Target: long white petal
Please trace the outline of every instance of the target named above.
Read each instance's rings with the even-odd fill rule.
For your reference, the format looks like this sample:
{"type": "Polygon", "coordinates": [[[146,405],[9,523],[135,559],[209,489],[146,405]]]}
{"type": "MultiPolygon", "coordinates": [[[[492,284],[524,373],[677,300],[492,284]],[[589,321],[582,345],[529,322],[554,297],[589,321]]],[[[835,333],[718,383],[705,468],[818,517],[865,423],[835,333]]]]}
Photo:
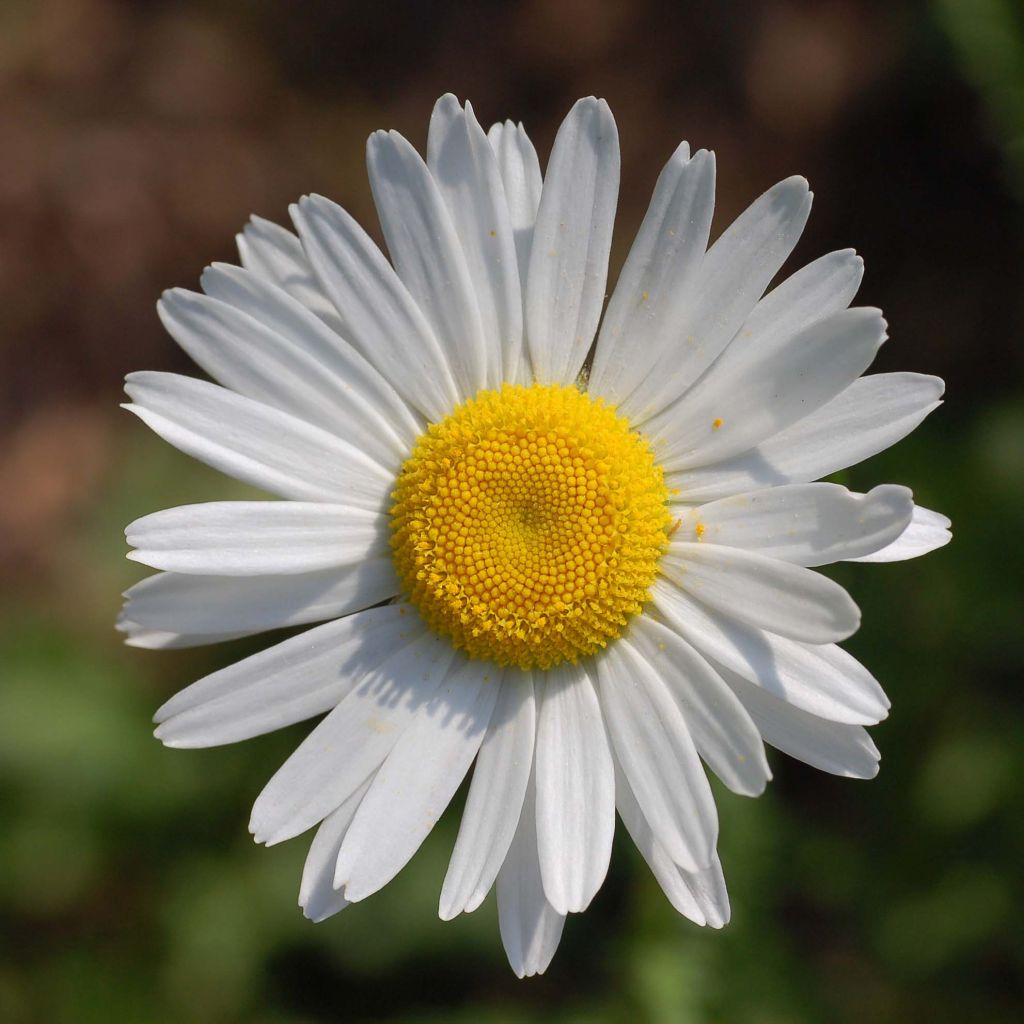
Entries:
{"type": "Polygon", "coordinates": [[[345,417],[341,424],[342,436],[362,447],[376,448],[386,444],[385,450],[403,457],[412,442],[423,432],[424,422],[364,355],[342,335],[322,322],[286,291],[243,269],[224,264],[215,264],[205,270],[201,278],[202,289],[210,296],[246,313],[311,355],[321,374],[327,374],[339,383],[341,392],[338,399],[345,417]],[[378,430],[384,435],[375,439],[367,436],[378,430]]]}
{"type": "Polygon", "coordinates": [[[369,666],[381,662],[421,631],[408,605],[391,605],[370,609],[315,627],[198,680],[165,702],[154,715],[157,739],[172,747],[207,747],[247,739],[329,711],[341,701],[369,666]]]}
{"type": "Polygon", "coordinates": [[[526,322],[528,346],[534,373],[540,383],[570,384],[575,380],[594,338],[603,305],[619,178],[620,157],[616,126],[608,105],[602,100],[587,98],[577,102],[559,129],[549,161],[535,223],[526,288],[526,322]]]}
{"type": "Polygon", "coordinates": [[[638,616],[630,626],[631,642],[665,684],[678,704],[696,747],[702,758],[729,789],[742,795],[756,796],[763,792],[771,776],[760,735],[742,705],[707,661],[676,632],[644,616],[638,616]]]}
{"type": "Polygon", "coordinates": [[[689,872],[675,864],[658,841],[638,804],[621,767],[616,760],[616,806],[627,830],[673,907],[680,913],[699,925],[721,928],[729,921],[731,913],[727,891],[719,857],[715,854],[710,865],[698,872],[689,872]]]}
{"type": "Polygon", "coordinates": [[[316,501],[336,501],[373,511],[384,510],[394,476],[347,441],[271,407],[206,382],[174,374],[147,371],[128,374],[125,389],[134,404],[126,406],[160,436],[180,450],[237,479],[288,499],[316,501]]]}
{"type": "Polygon", "coordinates": [[[398,275],[419,306],[441,344],[463,400],[490,383],[498,371],[489,369],[489,361],[499,353],[488,344],[467,262],[454,225],[430,171],[412,145],[397,132],[376,131],[367,142],[367,165],[374,199],[390,255],[398,275]]]}
{"type": "Polygon", "coordinates": [[[711,790],[679,705],[643,655],[636,651],[626,639],[620,637],[596,659],[600,698],[614,752],[653,832],[674,862],[694,872],[711,864],[717,840],[718,818],[711,790]]]}
{"type": "Polygon", "coordinates": [[[860,620],[858,608],[843,588],[828,578],[805,568],[741,549],[690,542],[671,542],[662,562],[662,573],[677,585],[713,608],[749,624],[796,640],[822,644],[846,638],[857,630],[860,620]]]}
{"type": "Polygon", "coordinates": [[[480,313],[487,351],[488,387],[498,388],[503,381],[514,379],[520,365],[523,342],[523,305],[514,233],[498,161],[468,102],[463,110],[454,96],[448,93],[437,101],[429,124],[427,164],[449,212],[464,253],[480,313]]]}
{"type": "Polygon", "coordinates": [[[137,548],[127,557],[152,567],[176,572],[206,575],[233,575],[296,574],[357,564],[367,558],[386,556],[389,552],[388,516],[342,505],[306,502],[238,501],[181,506],[141,517],[126,528],[127,543],[137,548]]]}
{"type": "Polygon", "coordinates": [[[160,572],[141,581],[126,592],[125,619],[145,628],[183,634],[238,635],[335,618],[371,606],[397,594],[400,588],[390,557],[382,556],[348,567],[303,574],[249,577],[229,576],[205,576],[160,572]]]}
{"type": "Polygon", "coordinates": [[[811,481],[855,464],[887,448],[911,432],[940,403],[944,385],[940,378],[911,373],[886,373],[859,378],[830,402],[745,454],[716,465],[666,474],[666,483],[688,502],[700,502],[769,486],[811,481]]]}
{"type": "Polygon", "coordinates": [[[307,918],[315,922],[322,921],[346,908],[350,902],[341,891],[334,888],[333,884],[335,864],[341,845],[373,777],[360,786],[335,810],[326,817],[319,827],[313,840],[305,862],[300,885],[299,904],[307,918]]]}
{"type": "Polygon", "coordinates": [[[537,799],[537,842],[544,889],[549,902],[561,914],[585,910],[605,879],[610,859],[615,816],[613,761],[595,687],[582,665],[564,665],[546,671],[540,693],[535,764],[537,799]]]}
{"type": "Polygon", "coordinates": [[[500,934],[510,965],[518,978],[544,973],[558,947],[565,920],[547,901],[542,884],[538,855],[536,829],[535,785],[532,775],[528,784],[516,833],[497,878],[497,898],[500,934]]]}
{"type": "Polygon", "coordinates": [[[714,207],[715,165],[714,155],[702,149],[691,158],[687,142],[680,145],[659,176],[649,208],[621,272],[601,327],[587,391],[616,405],[633,392],[665,352],[680,347],[680,328],[685,326],[691,308],[696,300],[695,283],[705,254],[714,207]]]}
{"type": "MultiPolygon", "coordinates": [[[[495,153],[503,182],[515,243],[521,291],[525,294],[534,227],[542,189],[542,176],[536,150],[522,126],[508,122],[492,125],[488,133],[488,139],[495,153]]],[[[524,337],[524,343],[518,368],[508,366],[509,380],[516,383],[531,383],[532,372],[524,337]]]]}
{"type": "Polygon", "coordinates": [[[363,229],[338,205],[320,196],[309,196],[289,209],[311,264],[323,288],[343,316],[345,336],[412,406],[434,423],[444,419],[460,399],[445,353],[425,316],[393,268],[363,229]]]}
{"type": "Polygon", "coordinates": [[[344,323],[337,310],[325,293],[312,269],[298,237],[290,231],[264,218],[253,216],[240,234],[236,236],[242,267],[262,279],[281,288],[340,334],[344,335],[344,323]]]}
{"type": "Polygon", "coordinates": [[[849,724],[875,724],[887,716],[889,703],[881,687],[871,674],[847,652],[832,644],[804,644],[754,628],[704,605],[665,579],[658,579],[652,588],[652,598],[658,611],[675,630],[703,653],[774,696],[817,716],[849,724]]]}
{"type": "Polygon", "coordinates": [[[250,635],[256,631],[238,631],[220,634],[200,633],[185,633],[143,626],[128,619],[122,614],[118,617],[116,628],[125,635],[125,645],[142,649],[163,650],[180,649],[223,642],[250,635]]]}
{"type": "Polygon", "coordinates": [[[818,769],[841,776],[864,779],[873,778],[878,772],[879,752],[865,729],[858,725],[843,724],[819,718],[774,697],[723,668],[723,677],[746,707],[766,742],[781,751],[818,769]]]}
{"type": "Polygon", "coordinates": [[[493,885],[507,854],[518,824],[533,760],[536,725],[536,705],[532,673],[507,670],[489,726],[478,755],[458,834],[440,897],[439,916],[444,920],[450,920],[460,913],[477,909],[493,885]]]}
{"type": "Polygon", "coordinates": [[[847,560],[862,562],[891,562],[916,558],[946,545],[953,538],[950,530],[951,522],[947,516],[915,505],[911,521],[904,531],[888,545],[871,553],[847,560]]]}
{"type": "Polygon", "coordinates": [[[366,898],[387,884],[416,852],[456,792],[477,753],[489,723],[501,683],[502,671],[489,663],[462,660],[427,703],[420,707],[378,772],[342,844],[335,869],[334,884],[353,902],[366,898]]]}
{"type": "Polygon", "coordinates": [[[702,262],[693,290],[694,300],[678,321],[677,343],[662,354],[629,397],[621,403],[618,410],[637,426],[677,399],[711,365],[738,332],[770,282],[796,244],[809,214],[811,199],[806,180],[794,176],[774,186],[751,205],[713,244],[702,262]]]}
{"type": "Polygon", "coordinates": [[[795,334],[767,336],[744,358],[730,359],[727,352],[683,398],[648,421],[643,427],[661,464],[667,472],[714,464],[746,451],[829,402],[867,369],[885,338],[885,322],[878,309],[856,308],[842,311],[795,334]]]}
{"type": "Polygon", "coordinates": [[[377,770],[421,708],[431,700],[448,671],[454,653],[450,644],[420,628],[416,638],[377,665],[366,664],[364,676],[316,727],[266,785],[254,805],[249,827],[257,842],[270,845],[292,838],[319,822],[377,770]]]}
{"type": "Polygon", "coordinates": [[[675,539],[740,548],[804,566],[818,566],[874,552],[890,544],[906,530],[913,512],[913,498],[909,488],[881,484],[865,496],[829,482],[780,486],[734,496],[691,508],[676,508],[678,526],[673,535],[675,539]]]}

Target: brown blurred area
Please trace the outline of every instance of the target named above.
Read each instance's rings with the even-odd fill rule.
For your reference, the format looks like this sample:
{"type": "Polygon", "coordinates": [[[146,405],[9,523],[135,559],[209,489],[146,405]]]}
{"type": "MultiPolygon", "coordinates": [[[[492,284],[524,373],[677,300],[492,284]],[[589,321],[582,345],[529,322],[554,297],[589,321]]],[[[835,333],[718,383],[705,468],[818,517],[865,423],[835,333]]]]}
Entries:
{"type": "Polygon", "coordinates": [[[472,99],[484,123],[509,116],[525,121],[544,155],[559,121],[575,97],[595,92],[609,99],[619,123],[623,149],[623,183],[613,268],[620,264],[661,164],[682,137],[719,153],[718,229],[774,180],[797,171],[818,189],[817,209],[798,255],[806,260],[827,247],[856,245],[868,259],[865,300],[885,306],[897,340],[884,359],[885,367],[913,367],[986,388],[1011,368],[1011,354],[997,343],[1020,318],[1020,255],[1002,222],[1013,216],[999,192],[983,118],[968,91],[947,80],[933,83],[908,4],[853,0],[767,0],[694,5],[616,0],[505,3],[183,2],[89,0],[7,0],[0,11],[0,484],[0,564],[38,570],[61,520],[98,485],[111,437],[128,426],[115,410],[122,375],[134,368],[188,368],[158,324],[153,303],[166,286],[193,285],[206,262],[234,259],[233,235],[252,211],[287,222],[286,204],[304,192],[323,191],[376,229],[363,167],[363,138],[376,127],[396,127],[421,146],[433,98],[447,89],[472,99]]]}

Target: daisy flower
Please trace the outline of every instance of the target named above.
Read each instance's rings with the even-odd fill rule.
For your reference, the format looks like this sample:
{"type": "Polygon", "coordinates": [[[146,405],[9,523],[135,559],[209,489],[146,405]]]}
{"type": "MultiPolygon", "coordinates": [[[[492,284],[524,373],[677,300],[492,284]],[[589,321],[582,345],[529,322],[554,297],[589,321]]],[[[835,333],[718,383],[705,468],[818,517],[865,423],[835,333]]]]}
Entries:
{"type": "Polygon", "coordinates": [[[887,334],[879,310],[852,306],[863,264],[851,249],[826,254],[766,291],[797,243],[812,204],[806,180],[793,176],[765,192],[710,246],[716,159],[682,143],[667,162],[611,298],[603,308],[620,167],[616,126],[606,102],[579,100],[558,131],[545,176],[524,128],[507,121],[483,132],[470,106],[445,95],[431,115],[426,160],[397,132],[375,132],[368,141],[368,175],[391,261],[344,210],[324,197],[306,196],[291,208],[295,234],[255,217],[238,237],[241,266],[215,264],[202,274],[203,295],[174,288],[158,304],[163,324],[214,383],[158,371],[128,376],[129,409],[178,449],[281,500],[217,502],[155,512],[127,528],[132,558],[161,571],[129,589],[120,627],[136,647],[184,647],[317,622],[315,626],[188,686],[157,711],[157,737],[172,747],[225,745],[324,714],[257,798],[250,825],[258,843],[276,844],[316,827],[301,882],[300,905],[317,922],[378,891],[411,859],[472,768],[464,810],[439,902],[442,919],[475,909],[496,886],[501,938],[517,975],[541,973],[553,957],[568,913],[584,911],[607,875],[616,811],[675,908],[698,924],[724,925],[730,909],[716,848],[719,824],[706,767],[735,793],[756,796],[771,778],[764,743],[827,772],[860,779],[875,775],[879,754],[864,728],[885,717],[889,703],[872,674],[835,644],[858,629],[859,611],[845,590],[812,568],[839,561],[888,561],[918,556],[948,541],[948,519],[915,506],[908,488],[882,484],[864,495],[818,480],[898,442],[940,403],[942,381],[913,373],[864,374],[887,334]]]}

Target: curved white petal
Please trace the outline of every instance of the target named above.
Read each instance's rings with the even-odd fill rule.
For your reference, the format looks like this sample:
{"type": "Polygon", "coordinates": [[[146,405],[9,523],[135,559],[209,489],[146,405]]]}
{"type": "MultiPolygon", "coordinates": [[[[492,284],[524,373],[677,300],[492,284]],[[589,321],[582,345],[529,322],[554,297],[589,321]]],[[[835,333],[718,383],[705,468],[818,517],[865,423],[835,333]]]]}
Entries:
{"type": "Polygon", "coordinates": [[[797,242],[808,217],[812,198],[805,178],[791,177],[773,187],[756,200],[715,242],[705,256],[693,287],[693,301],[678,321],[676,344],[663,353],[631,395],[621,403],[618,410],[635,424],[640,424],[677,399],[711,365],[734,337],[797,242]]]}
{"type": "Polygon", "coordinates": [[[915,505],[911,521],[904,531],[888,545],[869,554],[858,556],[847,560],[862,562],[888,562],[905,560],[919,557],[944,546],[953,538],[950,530],[951,522],[947,516],[915,505]]]}
{"type": "Polygon", "coordinates": [[[831,401],[748,452],[717,465],[666,474],[666,483],[686,502],[700,502],[765,487],[811,481],[857,463],[893,445],[916,428],[925,417],[939,405],[944,386],[938,377],[903,372],[879,374],[859,378],[831,401]]]}
{"type": "Polygon", "coordinates": [[[610,859],[615,817],[614,765],[598,698],[593,684],[582,665],[562,665],[544,672],[540,693],[535,760],[535,776],[537,796],[537,838],[541,872],[545,895],[559,914],[585,910],[605,879],[610,859]]]}
{"type": "Polygon", "coordinates": [[[312,269],[298,237],[290,231],[264,218],[253,216],[236,239],[242,266],[256,276],[282,289],[340,334],[344,334],[342,318],[324,291],[312,269]]]}
{"type": "Polygon", "coordinates": [[[671,581],[713,608],[741,621],[795,640],[823,644],[846,638],[857,630],[860,620],[858,608],[843,588],[828,578],[805,568],[741,549],[690,542],[672,542],[662,560],[661,571],[671,581]]]}
{"type": "Polygon", "coordinates": [[[674,539],[740,548],[804,566],[818,566],[874,552],[890,544],[906,530],[913,512],[913,496],[908,488],[884,484],[863,495],[835,484],[811,483],[780,486],[725,498],[693,508],[675,508],[678,516],[674,539]]]}
{"type": "Polygon", "coordinates": [[[835,397],[867,369],[885,338],[885,322],[878,309],[858,308],[845,310],[793,334],[766,334],[744,357],[730,358],[728,351],[682,399],[649,420],[643,427],[662,466],[669,472],[716,463],[743,452],[794,423],[835,397]]]}
{"type": "Polygon", "coordinates": [[[231,576],[207,576],[161,572],[140,581],[126,592],[125,619],[141,627],[178,634],[208,634],[217,640],[223,635],[240,635],[334,618],[367,608],[397,594],[401,588],[389,556],[381,556],[348,567],[303,574],[249,577],[231,576]]]}
{"type": "Polygon", "coordinates": [[[116,629],[126,635],[124,643],[128,646],[144,649],[161,650],[180,649],[223,642],[240,638],[259,631],[239,631],[219,634],[187,633],[164,630],[143,626],[128,619],[122,613],[117,620],[116,629]]]}
{"type": "Polygon", "coordinates": [[[157,738],[169,747],[208,747],[247,739],[329,711],[339,703],[361,677],[367,665],[381,662],[421,631],[408,605],[390,605],[371,609],[315,627],[198,680],[165,702],[154,715],[157,738]]]}
{"type": "Polygon", "coordinates": [[[652,830],[673,861],[693,872],[711,864],[718,835],[718,818],[713,796],[693,741],[677,701],[646,660],[625,638],[619,638],[596,659],[600,698],[614,752],[652,830]]]}
{"type": "Polygon", "coordinates": [[[319,822],[357,789],[382,763],[418,712],[431,700],[448,671],[454,652],[450,644],[420,626],[414,639],[381,662],[365,665],[361,679],[317,726],[274,775],[257,798],[249,825],[256,841],[270,845],[292,838],[319,822]]]}
{"type": "Polygon", "coordinates": [[[696,300],[695,285],[706,250],[714,207],[715,183],[715,155],[701,149],[691,158],[687,142],[679,146],[659,176],[649,208],[621,272],[601,326],[587,391],[617,405],[635,390],[666,351],[678,351],[690,312],[696,300]]]}
{"type": "Polygon", "coordinates": [[[559,129],[549,161],[535,223],[525,292],[527,341],[534,374],[540,383],[571,384],[577,377],[594,337],[603,305],[618,186],[620,161],[617,131],[609,106],[602,100],[587,98],[577,102],[559,129]]]}
{"type": "Polygon", "coordinates": [[[841,776],[865,779],[874,777],[878,773],[879,752],[865,729],[858,725],[843,724],[818,718],[770,695],[764,690],[722,668],[723,677],[732,688],[747,709],[767,743],[785,753],[818,769],[841,776]]]}
{"type": "Polygon", "coordinates": [[[134,404],[125,406],[164,439],[182,451],[239,480],[289,499],[314,501],[336,501],[373,511],[384,510],[395,477],[350,443],[302,420],[213,384],[175,374],[147,371],[128,374],[125,389],[134,404]]]}
{"type": "Polygon", "coordinates": [[[675,864],[658,841],[639,806],[620,765],[616,761],[616,806],[627,830],[674,909],[699,925],[721,928],[729,921],[731,913],[727,891],[719,857],[715,854],[710,865],[698,872],[687,871],[675,864]]]}
{"type": "Polygon", "coordinates": [[[887,716],[889,703],[881,687],[871,674],[847,652],[832,644],[804,644],[749,626],[704,605],[665,579],[658,579],[652,588],[652,598],[658,611],[673,628],[705,655],[776,697],[817,716],[849,724],[875,724],[887,716]]]}
{"type": "Polygon", "coordinates": [[[501,368],[490,365],[501,356],[484,328],[465,255],[450,214],[429,169],[411,144],[397,132],[374,131],[367,142],[367,164],[372,192],[391,259],[398,274],[435,331],[462,398],[469,398],[492,381],[501,368]]]}
{"type": "MultiPolygon", "coordinates": [[[[522,126],[507,122],[491,126],[488,135],[489,142],[495,152],[504,187],[515,244],[521,292],[525,292],[535,222],[541,194],[543,180],[536,151],[522,126]]],[[[515,373],[511,372],[514,368],[507,364],[508,379],[515,383],[530,383],[533,377],[524,337],[519,366],[515,373]]]]}
{"type": "Polygon", "coordinates": [[[497,899],[500,934],[510,965],[518,978],[544,973],[557,950],[565,920],[547,901],[542,884],[537,846],[534,779],[530,776],[516,833],[497,878],[497,899]]]}
{"type": "Polygon", "coordinates": [[[479,751],[457,837],[440,897],[439,916],[444,920],[450,920],[460,913],[477,909],[491,888],[506,857],[518,824],[533,760],[536,725],[536,705],[532,673],[508,669],[488,729],[479,751]]]}
{"type": "Polygon", "coordinates": [[[338,205],[322,197],[310,195],[289,209],[311,264],[326,294],[330,297],[344,320],[344,334],[407,402],[435,423],[445,418],[460,399],[445,353],[426,318],[393,268],[363,229],[338,205]]]}
{"type": "Polygon", "coordinates": [[[207,575],[232,575],[297,574],[358,564],[365,559],[389,555],[388,515],[335,504],[298,502],[240,501],[186,505],[147,515],[131,523],[125,532],[128,543],[137,549],[127,557],[152,567],[180,573],[207,575]]]}
{"type": "Polygon", "coordinates": [[[695,745],[702,758],[729,789],[741,795],[756,796],[763,792],[771,776],[760,735],[742,705],[707,661],[676,632],[644,616],[639,616],[632,622],[629,635],[632,643],[669,690],[679,706],[695,745]]]}
{"type": "Polygon", "coordinates": [[[343,336],[326,325],[284,290],[243,269],[224,264],[214,264],[203,272],[200,283],[208,296],[226,303],[245,313],[311,355],[320,374],[329,376],[339,390],[331,392],[331,398],[343,407],[335,415],[344,417],[336,421],[344,438],[372,451],[381,446],[391,459],[404,456],[412,443],[423,431],[424,422],[373,365],[343,336]]]}
{"type": "Polygon", "coordinates": [[[488,387],[498,388],[503,381],[517,379],[523,347],[523,304],[513,226],[498,161],[468,102],[463,110],[454,96],[448,93],[437,101],[430,122],[427,151],[427,164],[449,212],[464,253],[480,313],[487,350],[488,387]]]}
{"type": "Polygon", "coordinates": [[[365,898],[386,885],[416,852],[453,797],[475,757],[489,723],[501,683],[502,671],[489,663],[460,659],[438,691],[418,710],[380,768],[361,805],[342,844],[335,869],[334,883],[352,903],[365,898]]]}
{"type": "Polygon", "coordinates": [[[328,815],[320,825],[312,842],[305,862],[300,885],[299,904],[307,918],[315,922],[322,921],[346,908],[350,902],[341,891],[333,887],[335,863],[344,838],[374,776],[360,786],[335,810],[328,815]]]}

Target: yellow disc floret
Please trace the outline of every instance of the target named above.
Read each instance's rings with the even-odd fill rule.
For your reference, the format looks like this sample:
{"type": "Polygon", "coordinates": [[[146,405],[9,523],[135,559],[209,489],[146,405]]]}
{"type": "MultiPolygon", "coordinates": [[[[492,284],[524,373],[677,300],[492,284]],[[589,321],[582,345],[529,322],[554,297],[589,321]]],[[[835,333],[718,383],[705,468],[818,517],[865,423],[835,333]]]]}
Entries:
{"type": "Polygon", "coordinates": [[[646,440],[611,408],[570,386],[505,386],[499,391],[482,391],[438,424],[432,424],[419,439],[398,477],[391,514],[393,558],[404,588],[429,625],[471,656],[523,668],[545,668],[595,652],[621,633],[630,616],[639,612],[656,574],[670,524],[664,478],[646,440]]]}

